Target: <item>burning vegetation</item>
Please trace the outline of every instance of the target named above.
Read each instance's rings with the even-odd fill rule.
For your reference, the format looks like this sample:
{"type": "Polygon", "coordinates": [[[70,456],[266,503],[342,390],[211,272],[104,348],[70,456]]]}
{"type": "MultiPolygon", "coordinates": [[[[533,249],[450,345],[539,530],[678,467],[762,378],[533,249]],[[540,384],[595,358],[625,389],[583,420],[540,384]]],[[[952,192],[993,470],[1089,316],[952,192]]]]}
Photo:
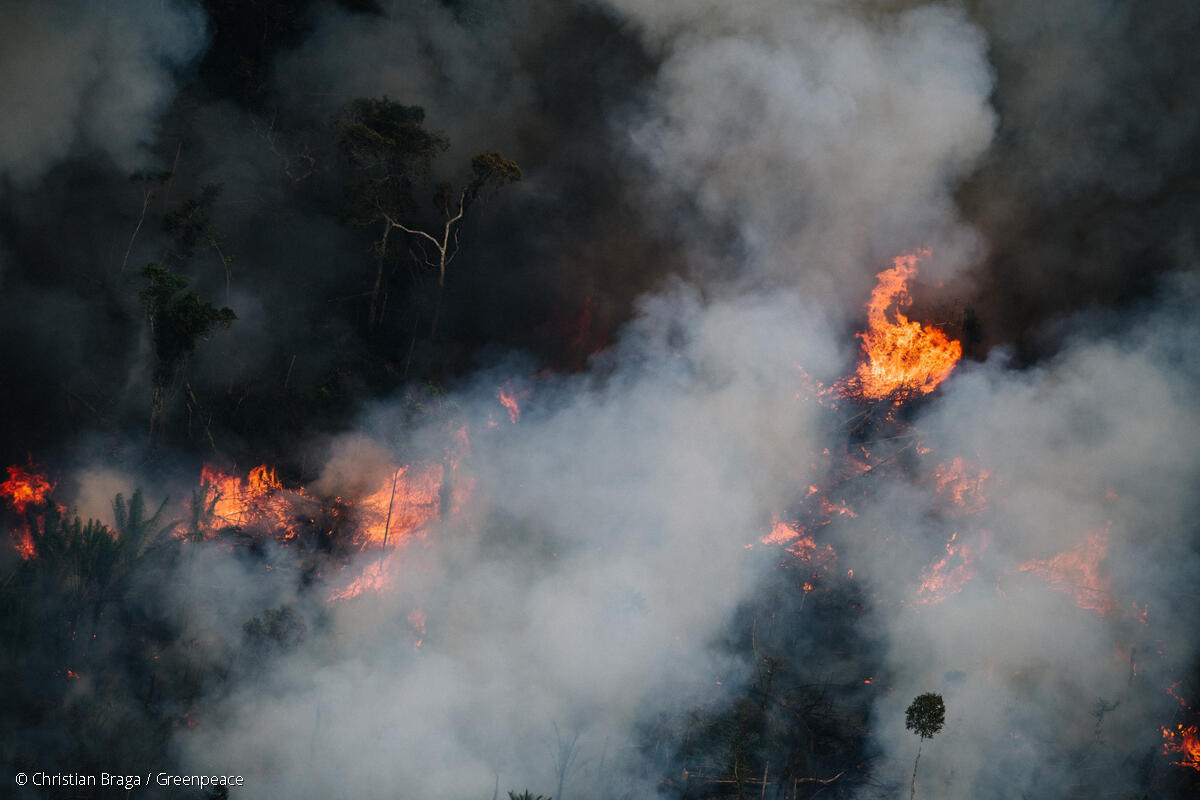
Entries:
{"type": "Polygon", "coordinates": [[[962,355],[961,343],[948,337],[939,329],[910,320],[902,311],[913,303],[907,285],[917,276],[917,265],[930,254],[927,249],[897,257],[892,267],[876,275],[878,283],[868,303],[868,329],[858,335],[862,343],[862,360],[854,377],[846,382],[846,392],[870,400],[891,399],[898,402],[911,397],[929,394],[951,374],[962,355]]]}
{"type": "MultiPolygon", "coordinates": [[[[0,152],[0,373],[6,378],[0,444],[0,683],[6,687],[0,752],[10,775],[49,770],[242,774],[244,786],[194,800],[460,798],[575,800],[862,800],[904,793],[955,798],[1200,796],[1196,580],[1200,426],[1194,177],[1200,130],[1191,109],[1200,16],[1176,2],[1132,12],[1121,4],[658,2],[365,3],[165,0],[55,11],[14,2],[0,31],[0,98],[17,98],[0,152]]],[[[33,786],[28,800],[62,800],[60,787],[33,786]]],[[[85,785],[70,800],[105,800],[85,785]]]]}

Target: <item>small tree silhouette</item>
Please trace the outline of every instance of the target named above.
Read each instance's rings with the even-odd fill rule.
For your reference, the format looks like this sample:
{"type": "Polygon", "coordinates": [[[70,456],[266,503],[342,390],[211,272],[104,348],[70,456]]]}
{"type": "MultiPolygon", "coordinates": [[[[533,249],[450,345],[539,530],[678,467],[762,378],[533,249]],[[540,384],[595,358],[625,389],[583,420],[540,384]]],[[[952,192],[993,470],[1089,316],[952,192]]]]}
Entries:
{"type": "Polygon", "coordinates": [[[924,739],[931,738],[943,729],[945,718],[945,705],[941,695],[933,693],[923,693],[914,699],[906,711],[906,728],[915,732],[920,736],[920,742],[915,762],[911,787],[910,800],[915,797],[915,785],[921,750],[924,739]]]}

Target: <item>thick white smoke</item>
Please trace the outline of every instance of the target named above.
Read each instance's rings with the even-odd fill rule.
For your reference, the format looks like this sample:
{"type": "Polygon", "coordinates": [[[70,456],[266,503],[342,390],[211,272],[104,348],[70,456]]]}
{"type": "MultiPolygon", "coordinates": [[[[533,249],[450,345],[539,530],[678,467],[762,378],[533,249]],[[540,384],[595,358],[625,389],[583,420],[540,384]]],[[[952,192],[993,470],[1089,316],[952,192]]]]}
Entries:
{"type": "MultiPolygon", "coordinates": [[[[254,774],[254,796],[462,797],[485,794],[499,776],[502,788],[555,790],[555,732],[579,738],[576,780],[563,793],[577,797],[619,784],[645,796],[636,726],[710,697],[718,681],[738,683],[746,666],[710,646],[757,584],[756,561],[744,550],[803,487],[816,480],[809,457],[824,450],[835,426],[805,391],[798,368],[829,382],[848,361],[840,326],[865,295],[879,259],[920,241],[960,260],[974,245],[950,204],[952,182],[987,145],[993,121],[985,100],[991,84],[982,37],[959,13],[935,7],[874,21],[815,6],[758,2],[699,12],[675,3],[669,26],[658,16],[666,6],[622,7],[666,53],[648,107],[629,133],[649,172],[641,201],[665,226],[695,225],[697,262],[719,256],[707,231],[732,229],[744,254],[716,265],[721,275],[748,274],[772,289],[703,292],[683,285],[645,300],[639,316],[591,376],[540,386],[534,406],[511,431],[473,434],[469,470],[476,487],[466,522],[439,529],[433,546],[408,550],[400,597],[368,598],[336,606],[302,646],[202,711],[206,723],[179,741],[189,764],[254,774]],[[427,615],[430,634],[416,650],[407,616],[417,602],[427,615]],[[693,203],[698,216],[676,216],[693,203]]],[[[372,68],[347,59],[359,73],[330,72],[343,92],[391,95],[438,105],[436,86],[460,86],[451,74],[441,85],[427,78],[415,40],[372,68]]],[[[321,65],[331,54],[377,52],[380,38],[416,36],[408,26],[326,21],[316,41],[321,65]]],[[[494,382],[453,396],[478,419],[495,406],[494,382]]],[[[394,437],[398,418],[386,407],[364,422],[381,445],[394,437]]],[[[354,459],[340,457],[321,484],[355,483],[354,459]]],[[[493,44],[484,54],[510,52],[493,44]]]]}
{"type": "Polygon", "coordinates": [[[918,245],[932,246],[936,255],[925,271],[941,279],[967,267],[980,255],[975,234],[959,220],[951,195],[955,180],[965,175],[990,143],[994,119],[987,101],[992,81],[983,34],[958,10],[934,4],[897,14],[865,14],[853,4],[763,2],[724,4],[614,2],[666,53],[648,117],[630,133],[657,178],[647,190],[648,213],[672,216],[680,206],[696,206],[701,243],[722,235],[736,237],[748,263],[735,268],[724,260],[713,268],[723,277],[749,266],[753,279],[799,281],[811,291],[857,310],[879,263],[918,245]]]}
{"type": "Polygon", "coordinates": [[[873,732],[894,762],[892,779],[906,780],[918,739],[903,728],[903,708],[921,691],[943,692],[948,709],[946,730],[923,748],[920,785],[923,797],[1064,796],[1085,783],[1134,789],[1145,782],[1143,759],[1161,743],[1159,726],[1170,720],[1174,702],[1164,690],[1196,651],[1195,618],[1185,596],[1200,574],[1196,550],[1195,454],[1200,446],[1200,411],[1194,401],[1200,366],[1195,353],[1194,281],[1175,284],[1179,296],[1133,321],[1077,319],[1066,332],[1071,342],[1057,358],[1037,370],[1013,371],[999,358],[963,370],[914,424],[932,451],[912,480],[883,488],[843,535],[844,552],[863,566],[859,573],[878,593],[877,621],[890,643],[888,661],[893,692],[877,702],[873,732]],[[972,547],[974,578],[939,604],[919,604],[913,550],[931,562],[953,532],[972,547]],[[956,456],[990,473],[984,482],[985,509],[969,518],[940,516],[932,506],[933,465],[956,456]],[[1028,568],[1031,562],[1090,550],[1097,558],[1094,577],[1068,568],[1057,581],[1028,568]],[[1095,609],[1077,608],[1076,593],[1095,609]],[[926,486],[925,492],[905,493],[914,483],[926,486]],[[1063,752],[1074,752],[1073,763],[1063,763],[1063,752]]]}
{"type": "MultiPolygon", "coordinates": [[[[755,586],[758,564],[743,547],[769,528],[772,510],[784,507],[797,486],[816,478],[798,454],[822,450],[824,409],[799,391],[798,363],[828,375],[837,364],[820,311],[792,293],[707,304],[684,288],[649,300],[613,356],[613,371],[600,381],[586,376],[541,389],[516,425],[471,432],[471,454],[456,479],[474,481],[473,497],[459,521],[440,527],[431,545],[410,544],[395,593],[338,603],[304,646],[203,711],[204,725],[181,742],[192,765],[255,774],[252,796],[320,797],[343,791],[361,797],[483,795],[499,776],[502,787],[556,787],[550,747],[557,748],[556,730],[579,741],[569,795],[582,796],[605,785],[631,785],[639,796],[653,787],[637,783],[635,725],[722,692],[717,683],[738,683],[745,665],[713,648],[714,639],[755,586]],[[417,605],[427,614],[429,634],[418,650],[408,616],[417,605]]],[[[483,420],[499,411],[494,383],[457,395],[469,418],[483,420]]],[[[352,487],[358,479],[351,462],[339,457],[324,488],[352,487]]],[[[368,431],[396,431],[396,415],[385,406],[363,424],[368,431]]],[[[378,453],[356,433],[339,452],[378,453]]],[[[233,640],[246,613],[228,615],[233,640]]],[[[373,472],[373,459],[365,457],[361,471],[373,472]]]]}
{"type": "MultiPolygon", "coordinates": [[[[643,774],[637,726],[705,699],[718,681],[738,683],[747,667],[712,645],[760,579],[759,564],[744,550],[817,474],[808,465],[836,436],[828,414],[803,390],[797,366],[827,383],[847,368],[854,343],[844,335],[883,262],[916,245],[933,246],[924,276],[946,280],[969,269],[984,247],[956,211],[952,193],[990,144],[994,123],[986,39],[960,9],[934,4],[896,13],[871,12],[868,4],[627,2],[608,4],[639,30],[661,64],[639,115],[615,120],[613,135],[640,156],[636,201],[656,226],[686,241],[699,286],[679,285],[644,299],[636,319],[586,376],[542,381],[519,424],[471,431],[473,499],[462,516],[407,549],[396,591],[319,608],[214,551],[180,574],[181,603],[219,594],[221,611],[195,623],[229,644],[231,681],[197,706],[204,723],[176,739],[183,760],[193,768],[250,775],[249,797],[457,798],[526,787],[558,797],[554,763],[561,741],[578,741],[564,796],[603,796],[610,786],[648,797],[658,776],[643,774]],[[239,652],[245,619],[282,603],[294,603],[311,623],[304,639],[277,654],[239,652]],[[429,632],[417,649],[410,612],[425,612],[429,632]]],[[[1080,340],[1040,371],[1015,371],[997,359],[956,376],[914,423],[937,457],[959,456],[993,473],[980,523],[991,536],[972,583],[941,603],[913,608],[918,576],[954,530],[929,501],[926,461],[874,484],[854,523],[838,523],[839,560],[854,569],[873,597],[866,625],[885,643],[891,692],[875,704],[872,734],[884,781],[903,782],[916,739],[903,729],[903,708],[918,691],[941,691],[949,704],[948,729],[925,748],[922,795],[946,798],[1057,794],[1074,785],[1076,772],[1046,760],[1050,739],[1085,748],[1091,739],[1122,742],[1114,780],[1130,780],[1132,761],[1153,744],[1158,703],[1120,660],[1144,636],[1184,655],[1195,650],[1186,622],[1157,572],[1170,566],[1173,580],[1195,577],[1188,520],[1194,481],[1196,365],[1168,345],[1183,334],[1179,315],[1164,315],[1117,340],[1082,322],[1080,340]],[[1019,568],[1067,550],[1100,528],[1107,531],[1111,595],[1122,606],[1106,618],[1087,613],[1019,568]],[[1151,635],[1123,607],[1149,604],[1151,635]]],[[[463,32],[443,9],[424,8],[383,25],[328,13],[304,57],[280,64],[282,76],[311,75],[336,96],[386,94],[430,107],[456,100],[468,143],[487,138],[486,117],[466,101],[492,92],[519,104],[527,99],[518,58],[497,33],[463,32]]],[[[373,409],[333,457],[319,488],[332,494],[445,433],[404,430],[398,402],[373,409]]],[[[482,380],[451,393],[464,418],[479,423],[495,412],[495,381],[482,380]]]]}

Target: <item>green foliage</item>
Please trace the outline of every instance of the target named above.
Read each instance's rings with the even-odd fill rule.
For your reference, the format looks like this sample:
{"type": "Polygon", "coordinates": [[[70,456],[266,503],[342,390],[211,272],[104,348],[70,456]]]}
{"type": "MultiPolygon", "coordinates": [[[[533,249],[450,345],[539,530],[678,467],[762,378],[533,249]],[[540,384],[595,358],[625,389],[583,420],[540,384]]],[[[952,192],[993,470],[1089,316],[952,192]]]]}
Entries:
{"type": "Polygon", "coordinates": [[[498,151],[489,151],[476,155],[472,160],[472,172],[475,177],[473,183],[481,186],[487,184],[498,186],[520,181],[522,177],[521,168],[513,161],[506,158],[498,151]]]}
{"type": "Polygon", "coordinates": [[[347,216],[354,224],[369,225],[385,215],[394,219],[417,210],[415,188],[428,180],[433,159],[449,147],[449,140],[443,133],[423,128],[425,113],[420,106],[404,106],[385,97],[379,98],[358,98],[346,104],[337,120],[339,150],[361,178],[347,188],[347,216]]]}
{"type": "Polygon", "coordinates": [[[155,263],[150,263],[142,271],[146,284],[139,295],[149,321],[156,360],[154,376],[156,386],[163,387],[171,383],[185,361],[193,354],[198,340],[206,338],[218,327],[228,328],[237,317],[231,308],[218,308],[198,296],[194,290],[186,290],[187,282],[185,278],[155,263]]]}
{"type": "Polygon", "coordinates": [[[212,209],[223,188],[222,183],[208,183],[201,187],[199,195],[184,202],[178,210],[164,217],[163,228],[174,240],[180,257],[189,258],[198,244],[219,245],[220,240],[211,224],[212,209]]]}
{"type": "Polygon", "coordinates": [[[165,498],[153,515],[146,516],[146,506],[142,490],[137,488],[127,504],[123,495],[119,493],[114,497],[113,506],[117,537],[125,559],[129,561],[135,560],[160,541],[174,526],[174,522],[163,520],[164,514],[169,498],[165,498]]]}
{"type": "Polygon", "coordinates": [[[906,728],[915,732],[923,739],[931,738],[942,730],[945,720],[945,705],[941,695],[933,693],[923,693],[914,699],[906,711],[906,728]]]}
{"type": "Polygon", "coordinates": [[[105,601],[113,590],[118,588],[142,555],[173,527],[173,523],[163,523],[163,515],[167,502],[166,498],[153,515],[147,516],[142,490],[137,489],[127,503],[121,494],[116,495],[113,504],[116,525],[114,530],[94,519],[83,522],[80,517],[68,518],[56,507],[52,507],[43,515],[32,520],[38,532],[36,538],[39,563],[56,574],[64,594],[73,601],[94,603],[97,607],[105,601]]]}
{"type": "Polygon", "coordinates": [[[85,523],[77,515],[73,520],[63,516],[57,507],[53,507],[38,519],[37,552],[42,564],[57,575],[64,597],[75,603],[84,602],[102,603],[117,574],[121,557],[122,545],[118,537],[106,526],[95,520],[89,520],[85,523]]]}
{"type": "Polygon", "coordinates": [[[190,513],[185,533],[186,539],[193,543],[201,541],[205,538],[205,532],[210,526],[215,516],[216,505],[220,497],[212,485],[205,483],[193,491],[191,504],[189,505],[190,513]]]}

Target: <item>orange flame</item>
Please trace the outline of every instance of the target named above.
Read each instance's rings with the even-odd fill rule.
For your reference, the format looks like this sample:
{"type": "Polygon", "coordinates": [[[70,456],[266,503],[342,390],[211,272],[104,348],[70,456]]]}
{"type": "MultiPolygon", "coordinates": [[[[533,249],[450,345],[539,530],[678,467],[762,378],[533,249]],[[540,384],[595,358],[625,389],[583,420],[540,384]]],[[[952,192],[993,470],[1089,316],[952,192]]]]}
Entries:
{"type": "Polygon", "coordinates": [[[1200,733],[1196,725],[1185,727],[1180,723],[1174,731],[1166,727],[1162,727],[1163,745],[1162,754],[1169,756],[1177,754],[1182,756],[1181,760],[1171,761],[1172,764],[1200,770],[1200,733]]]}
{"type": "Polygon", "coordinates": [[[399,468],[373,493],[356,504],[357,513],[363,521],[364,548],[367,544],[397,546],[427,523],[436,520],[439,514],[444,469],[440,464],[422,468],[410,465],[399,468]]]}
{"type": "Polygon", "coordinates": [[[981,469],[977,471],[970,470],[962,457],[955,457],[949,465],[939,464],[934,471],[935,491],[937,495],[948,500],[956,513],[975,514],[986,508],[987,501],[983,492],[984,486],[991,475],[989,471],[981,469]]]}
{"type": "Polygon", "coordinates": [[[8,480],[0,484],[0,496],[4,497],[18,514],[23,514],[30,505],[39,506],[47,503],[54,486],[45,476],[36,472],[32,469],[19,466],[7,466],[8,480]]]}
{"type": "Polygon", "coordinates": [[[357,597],[365,592],[381,593],[392,584],[391,578],[392,560],[395,552],[385,558],[372,560],[361,572],[356,578],[343,588],[332,593],[327,599],[326,603],[332,603],[357,597]]]}
{"type": "MultiPolygon", "coordinates": [[[[18,516],[24,516],[29,508],[39,509],[49,505],[55,485],[43,474],[35,470],[32,465],[28,468],[14,465],[7,467],[8,480],[0,484],[0,495],[18,516]]],[[[27,561],[34,558],[37,552],[32,532],[27,519],[22,519],[13,527],[14,545],[20,556],[27,561]]]]}
{"type": "Polygon", "coordinates": [[[212,504],[212,520],[216,527],[270,527],[283,539],[291,538],[297,531],[297,515],[296,500],[304,496],[303,491],[285,491],[274,469],[263,465],[253,468],[244,479],[224,472],[209,464],[204,464],[201,474],[201,482],[207,501],[212,504]]]}
{"type": "Polygon", "coordinates": [[[1104,615],[1112,609],[1113,605],[1108,593],[1111,577],[1100,569],[1107,555],[1108,543],[1108,527],[1095,531],[1089,532],[1080,543],[1071,549],[1047,559],[1032,559],[1020,565],[1020,571],[1029,572],[1046,580],[1051,589],[1071,595],[1077,606],[1104,615]]]}
{"type": "Polygon", "coordinates": [[[776,518],[773,522],[771,532],[760,539],[761,543],[773,545],[786,545],[788,550],[802,561],[816,568],[818,576],[828,566],[836,562],[837,554],[833,547],[827,543],[823,546],[817,544],[811,533],[807,532],[804,527],[795,522],[787,523],[776,518]]]}
{"type": "Polygon", "coordinates": [[[863,342],[863,359],[858,368],[854,388],[863,398],[880,399],[892,397],[898,400],[918,394],[928,394],[949,375],[962,355],[961,343],[948,337],[939,330],[908,319],[901,311],[913,302],[907,293],[907,282],[917,274],[916,264],[930,254],[928,249],[897,257],[893,262],[893,267],[877,274],[878,283],[868,303],[868,330],[857,335],[863,342]],[[895,322],[888,318],[889,309],[894,314],[895,322]]]}
{"type": "Polygon", "coordinates": [[[955,531],[945,545],[946,555],[928,566],[922,573],[917,602],[923,604],[937,604],[960,591],[976,574],[975,562],[979,553],[986,549],[990,542],[986,532],[981,533],[978,547],[973,547],[965,543],[957,541],[959,534],[955,531]]]}
{"type": "Polygon", "coordinates": [[[507,411],[511,423],[516,424],[520,419],[521,412],[518,400],[517,393],[507,389],[509,385],[507,381],[503,386],[499,387],[497,394],[498,398],[507,411]]]}
{"type": "Polygon", "coordinates": [[[1178,689],[1182,685],[1182,681],[1178,681],[1166,688],[1166,692],[1179,703],[1182,708],[1188,711],[1191,711],[1191,707],[1179,692],[1178,689]]]}

